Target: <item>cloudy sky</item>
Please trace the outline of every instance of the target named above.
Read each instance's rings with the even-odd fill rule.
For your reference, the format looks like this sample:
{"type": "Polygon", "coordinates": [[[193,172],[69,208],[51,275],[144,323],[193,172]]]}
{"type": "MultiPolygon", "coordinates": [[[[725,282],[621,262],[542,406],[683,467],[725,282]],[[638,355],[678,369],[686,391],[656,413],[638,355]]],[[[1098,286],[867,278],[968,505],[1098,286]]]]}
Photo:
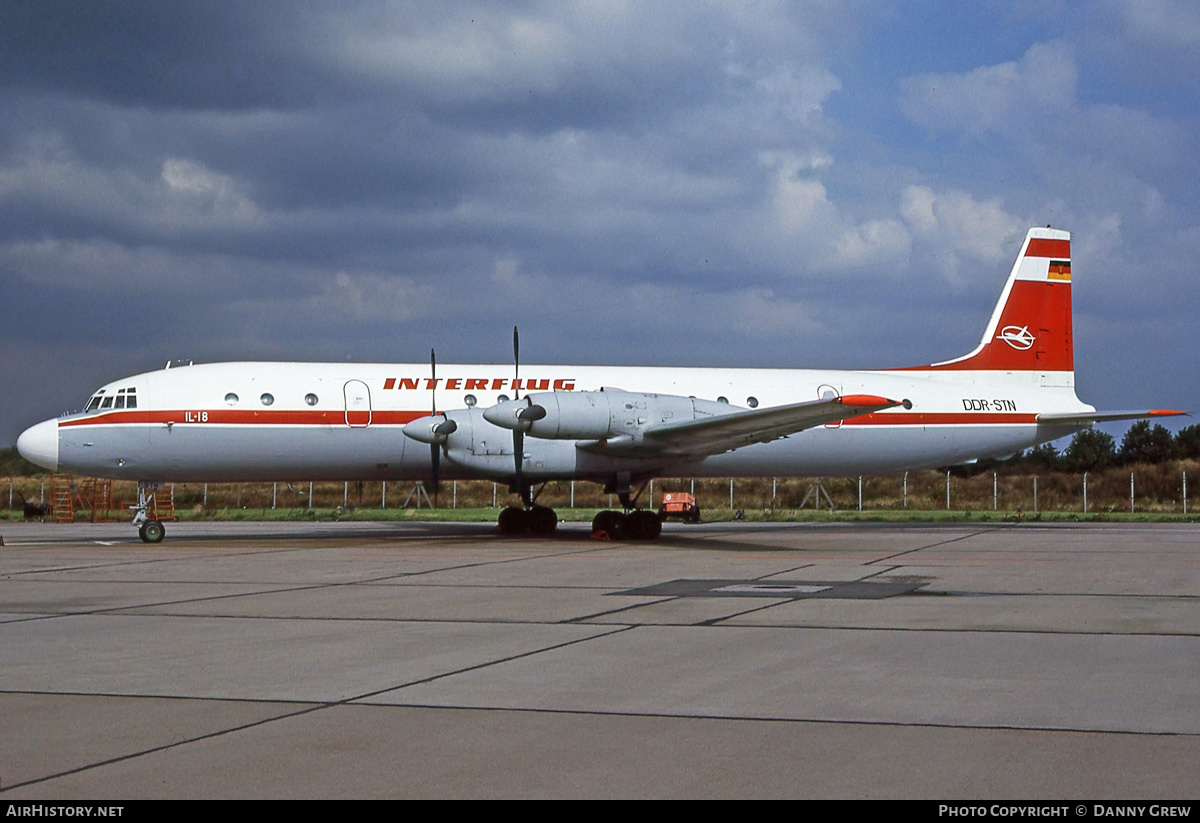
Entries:
{"type": "Polygon", "coordinates": [[[1079,396],[1101,408],[1199,408],[1200,292],[1200,6],[1187,0],[946,2],[592,2],[97,3],[41,1],[0,4],[0,446],[13,443],[24,426],[79,406],[97,384],[181,358],[424,362],[434,346],[440,361],[507,362],[513,326],[519,323],[527,362],[798,367],[897,367],[951,358],[975,346],[1027,227],[1048,224],[1072,230],[1079,396]]]}

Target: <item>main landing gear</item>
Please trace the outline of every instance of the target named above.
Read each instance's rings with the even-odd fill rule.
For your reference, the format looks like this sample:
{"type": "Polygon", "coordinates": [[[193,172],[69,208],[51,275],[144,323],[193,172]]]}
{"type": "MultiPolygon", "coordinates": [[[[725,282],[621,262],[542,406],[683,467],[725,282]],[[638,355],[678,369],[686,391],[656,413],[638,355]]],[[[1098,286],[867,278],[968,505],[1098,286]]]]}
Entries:
{"type": "Polygon", "coordinates": [[[498,527],[501,534],[510,535],[519,535],[527,532],[541,536],[547,536],[553,534],[557,528],[558,520],[556,512],[551,508],[544,506],[531,505],[528,509],[514,506],[508,507],[502,510],[498,518],[498,527]]]}
{"type": "Polygon", "coordinates": [[[662,521],[658,514],[650,510],[636,508],[637,502],[647,485],[644,481],[638,488],[636,493],[632,493],[629,475],[618,475],[605,491],[616,493],[625,511],[604,510],[598,513],[592,523],[592,532],[594,537],[606,537],[610,539],[641,540],[657,540],[661,533],[662,521]]]}
{"type": "MultiPolygon", "coordinates": [[[[618,496],[625,511],[604,510],[598,513],[592,523],[592,536],[623,540],[655,540],[661,535],[662,522],[658,513],[651,510],[634,508],[645,483],[636,494],[631,494],[627,478],[624,483],[614,483],[612,489],[618,496]]],[[[551,508],[535,504],[536,496],[529,484],[522,483],[510,489],[520,493],[524,506],[510,506],[500,512],[497,523],[499,532],[503,535],[519,535],[527,533],[540,536],[550,536],[557,530],[558,520],[556,512],[551,508]]]]}
{"type": "MultiPolygon", "coordinates": [[[[520,480],[509,489],[518,493],[524,503],[523,507],[511,506],[502,510],[498,517],[498,529],[502,535],[519,535],[527,532],[541,536],[549,536],[557,530],[558,520],[556,512],[551,508],[534,504],[538,495],[533,492],[532,484],[520,480]]],[[[544,484],[538,490],[539,495],[544,484]]]]}
{"type": "Polygon", "coordinates": [[[660,536],[662,528],[661,520],[656,512],[645,509],[636,509],[627,513],[611,510],[605,510],[598,513],[592,523],[593,536],[606,535],[609,539],[654,540],[660,536]]]}

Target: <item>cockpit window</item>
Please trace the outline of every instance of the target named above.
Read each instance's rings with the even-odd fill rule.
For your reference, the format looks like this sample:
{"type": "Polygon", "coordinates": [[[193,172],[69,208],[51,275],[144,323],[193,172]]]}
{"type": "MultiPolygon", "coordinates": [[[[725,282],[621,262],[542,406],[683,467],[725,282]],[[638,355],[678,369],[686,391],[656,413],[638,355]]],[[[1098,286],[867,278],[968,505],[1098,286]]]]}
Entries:
{"type": "Polygon", "coordinates": [[[135,387],[120,388],[112,395],[106,394],[107,389],[99,389],[91,398],[83,411],[90,412],[99,410],[118,409],[134,409],[138,407],[135,387]]]}

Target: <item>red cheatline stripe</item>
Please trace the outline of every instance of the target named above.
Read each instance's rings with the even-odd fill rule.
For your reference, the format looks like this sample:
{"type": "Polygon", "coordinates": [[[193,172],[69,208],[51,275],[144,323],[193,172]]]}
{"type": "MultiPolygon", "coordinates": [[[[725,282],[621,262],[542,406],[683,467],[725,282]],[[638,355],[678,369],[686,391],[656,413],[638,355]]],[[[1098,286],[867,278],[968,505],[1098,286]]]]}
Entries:
{"type": "Polygon", "coordinates": [[[1070,256],[1070,240],[1039,238],[1031,238],[1024,256],[1029,257],[1041,257],[1068,260],[1070,256]]]}
{"type": "MultiPolygon", "coordinates": [[[[61,427],[138,424],[143,425],[164,425],[168,423],[199,426],[216,424],[249,426],[270,425],[346,426],[345,411],[246,411],[226,410],[209,410],[207,422],[198,422],[199,411],[133,411],[113,412],[60,422],[61,427]],[[184,418],[188,413],[194,417],[190,422],[184,418]]],[[[845,425],[877,425],[1036,424],[1036,414],[1028,413],[951,412],[947,413],[895,412],[874,412],[846,419],[845,425]]],[[[371,425],[401,425],[427,415],[422,411],[374,410],[371,416],[371,425]]],[[[361,412],[361,420],[365,422],[366,412],[361,412]]]]}
{"type": "Polygon", "coordinates": [[[979,412],[975,413],[955,412],[948,413],[890,412],[875,412],[843,420],[843,425],[915,425],[1010,424],[1036,424],[1036,414],[1028,413],[995,413],[979,412]]]}
{"type": "MultiPolygon", "coordinates": [[[[73,420],[60,421],[60,427],[125,424],[150,424],[205,425],[220,424],[251,425],[346,425],[346,410],[242,410],[219,409],[215,410],[125,411],[105,413],[73,420]],[[207,420],[202,421],[201,416],[206,413],[207,420]]],[[[351,421],[364,422],[370,414],[371,424],[404,424],[427,415],[428,412],[377,410],[351,410],[351,421]]]]}

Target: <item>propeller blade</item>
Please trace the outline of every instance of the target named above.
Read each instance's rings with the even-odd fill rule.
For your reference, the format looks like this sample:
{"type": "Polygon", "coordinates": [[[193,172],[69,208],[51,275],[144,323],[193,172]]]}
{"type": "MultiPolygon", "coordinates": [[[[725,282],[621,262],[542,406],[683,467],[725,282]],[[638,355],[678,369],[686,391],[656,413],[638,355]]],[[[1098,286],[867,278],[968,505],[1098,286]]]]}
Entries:
{"type": "Polygon", "coordinates": [[[524,431],[519,427],[513,430],[514,460],[515,482],[519,490],[522,485],[523,452],[524,442],[524,431]]]}
{"type": "Polygon", "coordinates": [[[437,414],[436,403],[436,363],[435,350],[431,348],[430,360],[431,362],[431,414],[437,414]]]}
{"type": "Polygon", "coordinates": [[[518,327],[514,325],[513,336],[514,384],[514,399],[519,399],[519,336],[518,327]]]}
{"type": "MultiPolygon", "coordinates": [[[[436,439],[431,444],[431,469],[434,498],[434,507],[439,509],[438,502],[440,483],[440,463],[441,445],[436,439]]],[[[436,400],[436,362],[435,349],[431,348],[430,358],[431,368],[431,415],[437,415],[436,400]]]]}

